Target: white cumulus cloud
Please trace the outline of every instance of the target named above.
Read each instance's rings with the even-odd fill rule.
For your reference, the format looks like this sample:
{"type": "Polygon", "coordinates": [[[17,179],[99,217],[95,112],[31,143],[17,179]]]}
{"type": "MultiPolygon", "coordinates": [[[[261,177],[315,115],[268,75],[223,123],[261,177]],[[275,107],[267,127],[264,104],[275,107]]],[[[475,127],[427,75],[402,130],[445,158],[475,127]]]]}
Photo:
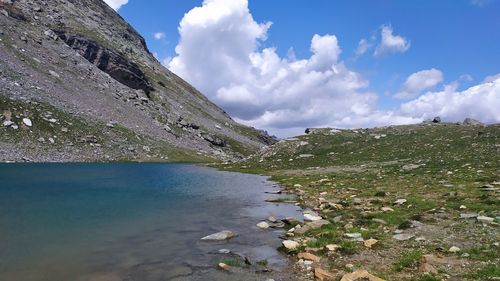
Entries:
{"type": "Polygon", "coordinates": [[[122,6],[128,3],[128,0],[104,0],[109,6],[115,10],[117,10],[122,6]]]}
{"type": "MultiPolygon", "coordinates": [[[[255,21],[249,10],[247,0],[205,0],[201,6],[194,8],[185,15],[179,25],[180,38],[174,58],[163,61],[171,70],[185,79],[242,123],[265,129],[279,136],[287,136],[302,133],[305,127],[362,127],[421,122],[428,115],[441,114],[443,118],[460,118],[468,116],[479,108],[483,110],[485,106],[470,103],[471,98],[481,102],[482,96],[492,104],[500,105],[498,92],[495,96],[488,91],[498,91],[485,83],[477,86],[485,89],[468,99],[474,90],[455,93],[451,87],[442,92],[429,92],[390,111],[377,109],[378,95],[368,90],[369,83],[360,74],[346,66],[341,59],[342,51],[337,36],[329,34],[313,35],[310,45],[311,55],[307,58],[297,59],[291,48],[287,56],[281,57],[274,48],[262,48],[272,23],[267,22],[259,23],[255,21]],[[460,96],[453,104],[459,110],[451,115],[449,109],[443,111],[439,110],[450,106],[443,102],[442,94],[449,97],[460,96]]],[[[402,37],[393,35],[392,28],[385,26],[382,31],[382,40],[377,53],[404,51],[410,46],[407,40],[402,37]]],[[[442,81],[442,73],[438,83],[429,76],[423,86],[413,81],[418,79],[409,77],[402,89],[419,92],[430,89],[442,81]]],[[[478,118],[485,120],[500,120],[498,113],[488,111],[488,118],[478,118]]],[[[428,70],[432,75],[438,70],[428,70]]]]}
{"type": "Polygon", "coordinates": [[[402,53],[406,52],[411,46],[410,42],[405,38],[401,36],[397,35],[393,35],[393,30],[392,26],[388,25],[384,25],[381,29],[381,41],[377,46],[374,53],[374,57],[379,57],[387,53],[398,53],[396,52],[402,53]]]}
{"type": "Polygon", "coordinates": [[[422,119],[427,119],[435,116],[439,116],[445,120],[452,121],[459,121],[467,117],[475,118],[483,122],[494,123],[500,122],[500,85],[500,74],[496,79],[473,86],[463,91],[458,91],[453,87],[445,87],[444,91],[426,93],[414,100],[408,102],[401,105],[400,110],[400,115],[413,116],[422,119]]]}
{"type": "Polygon", "coordinates": [[[340,59],[341,50],[336,35],[314,35],[310,42],[311,56],[306,59],[297,60],[291,52],[287,58],[280,57],[274,48],[259,49],[260,44],[266,39],[271,23],[257,23],[249,12],[247,0],[206,0],[201,7],[195,8],[186,14],[182,20],[179,28],[181,39],[176,48],[177,55],[169,62],[170,69],[193,84],[211,99],[220,105],[238,120],[244,123],[276,132],[296,127],[296,133],[302,132],[304,126],[325,126],[335,119],[366,114],[372,111],[376,104],[377,95],[364,91],[369,83],[362,79],[359,74],[347,68],[340,59]]]}
{"type": "Polygon", "coordinates": [[[442,72],[433,68],[429,70],[424,70],[411,74],[406,80],[401,91],[395,94],[395,97],[399,99],[407,99],[414,98],[420,95],[423,91],[431,88],[435,86],[443,81],[443,76],[442,72]]]}

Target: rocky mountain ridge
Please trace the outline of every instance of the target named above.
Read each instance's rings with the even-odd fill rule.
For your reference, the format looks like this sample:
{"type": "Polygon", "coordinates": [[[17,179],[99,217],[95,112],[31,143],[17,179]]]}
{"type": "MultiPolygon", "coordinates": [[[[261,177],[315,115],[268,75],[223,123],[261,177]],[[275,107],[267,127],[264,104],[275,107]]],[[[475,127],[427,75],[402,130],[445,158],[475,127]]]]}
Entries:
{"type": "Polygon", "coordinates": [[[263,132],[237,123],[228,115],[189,84],[162,66],[149,51],[143,38],[113,10],[101,0],[0,0],[0,92],[0,149],[1,161],[48,161],[139,160],[204,161],[212,159],[234,160],[257,151],[275,140],[263,132]],[[90,135],[95,142],[79,142],[90,135]]]}

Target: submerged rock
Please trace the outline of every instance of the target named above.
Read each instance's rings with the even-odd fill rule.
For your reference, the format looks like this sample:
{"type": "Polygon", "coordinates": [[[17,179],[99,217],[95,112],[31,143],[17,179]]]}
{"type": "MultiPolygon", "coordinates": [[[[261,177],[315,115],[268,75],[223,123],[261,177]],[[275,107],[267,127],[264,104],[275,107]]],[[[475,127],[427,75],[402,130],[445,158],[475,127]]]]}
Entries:
{"type": "Polygon", "coordinates": [[[210,241],[221,241],[230,239],[236,236],[233,232],[228,230],[226,230],[206,236],[202,238],[201,239],[201,240],[210,241]]]}

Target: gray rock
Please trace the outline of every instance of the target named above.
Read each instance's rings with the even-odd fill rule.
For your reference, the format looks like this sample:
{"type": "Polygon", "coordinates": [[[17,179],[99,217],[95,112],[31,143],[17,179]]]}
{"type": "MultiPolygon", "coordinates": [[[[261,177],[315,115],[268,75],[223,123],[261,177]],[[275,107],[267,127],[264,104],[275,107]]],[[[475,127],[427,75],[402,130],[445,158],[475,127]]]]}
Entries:
{"type": "Polygon", "coordinates": [[[401,233],[403,234],[399,234],[393,235],[393,237],[392,238],[399,241],[404,241],[412,239],[415,235],[413,234],[407,234],[401,233]]]}
{"type": "Polygon", "coordinates": [[[463,125],[478,126],[483,126],[485,125],[481,122],[477,120],[470,118],[465,118],[463,122],[463,125]]]}
{"type": "Polygon", "coordinates": [[[478,216],[477,219],[480,222],[485,224],[489,224],[494,222],[494,218],[485,216],[478,216]]]}
{"type": "Polygon", "coordinates": [[[53,31],[49,29],[50,30],[46,30],[44,33],[44,35],[53,40],[57,40],[58,39],[58,35],[53,31]]]}
{"type": "Polygon", "coordinates": [[[272,223],[276,223],[277,221],[277,219],[273,216],[269,216],[267,219],[268,221],[272,223]]]}
{"type": "Polygon", "coordinates": [[[222,241],[230,239],[236,236],[233,232],[228,230],[226,230],[206,236],[202,238],[201,239],[201,240],[210,241],[222,241]]]}
{"type": "Polygon", "coordinates": [[[50,70],[49,69],[49,74],[54,77],[58,78],[61,76],[59,74],[54,71],[50,70]]]}
{"type": "Polygon", "coordinates": [[[317,214],[313,212],[307,212],[309,213],[304,213],[304,220],[307,221],[317,221],[322,220],[322,217],[317,214]]]}
{"type": "Polygon", "coordinates": [[[15,123],[9,120],[5,121],[3,123],[4,128],[5,127],[10,127],[14,125],[15,123]]]}
{"type": "Polygon", "coordinates": [[[461,213],[460,216],[460,218],[465,219],[475,218],[479,216],[479,214],[477,213],[461,213]]]}
{"type": "Polygon", "coordinates": [[[330,222],[326,220],[319,220],[317,221],[309,222],[300,228],[295,229],[295,233],[300,234],[306,233],[307,231],[320,228],[325,225],[331,224],[330,223],[330,222]]]}

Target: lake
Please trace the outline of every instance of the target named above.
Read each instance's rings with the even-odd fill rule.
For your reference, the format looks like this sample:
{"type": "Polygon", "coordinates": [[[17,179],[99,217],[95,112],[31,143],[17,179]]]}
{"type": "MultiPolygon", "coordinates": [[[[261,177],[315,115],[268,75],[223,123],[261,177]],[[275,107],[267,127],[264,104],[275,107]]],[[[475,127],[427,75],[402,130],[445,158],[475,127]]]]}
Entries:
{"type": "Polygon", "coordinates": [[[125,280],[129,281],[184,280],[263,280],[262,276],[247,274],[229,274],[216,269],[216,263],[226,257],[218,250],[226,249],[255,261],[267,259],[271,268],[278,269],[288,263],[286,257],[277,252],[276,248],[280,245],[279,230],[259,230],[254,225],[270,215],[280,218],[288,216],[301,217],[298,207],[288,204],[268,203],[264,201],[275,196],[265,193],[277,189],[266,177],[237,173],[223,172],[207,167],[184,164],[150,164],[128,163],[124,164],[0,164],[0,280],[31,281],[112,281],[125,280]],[[199,238],[223,230],[230,230],[239,235],[227,242],[204,242],[199,238]]]}

